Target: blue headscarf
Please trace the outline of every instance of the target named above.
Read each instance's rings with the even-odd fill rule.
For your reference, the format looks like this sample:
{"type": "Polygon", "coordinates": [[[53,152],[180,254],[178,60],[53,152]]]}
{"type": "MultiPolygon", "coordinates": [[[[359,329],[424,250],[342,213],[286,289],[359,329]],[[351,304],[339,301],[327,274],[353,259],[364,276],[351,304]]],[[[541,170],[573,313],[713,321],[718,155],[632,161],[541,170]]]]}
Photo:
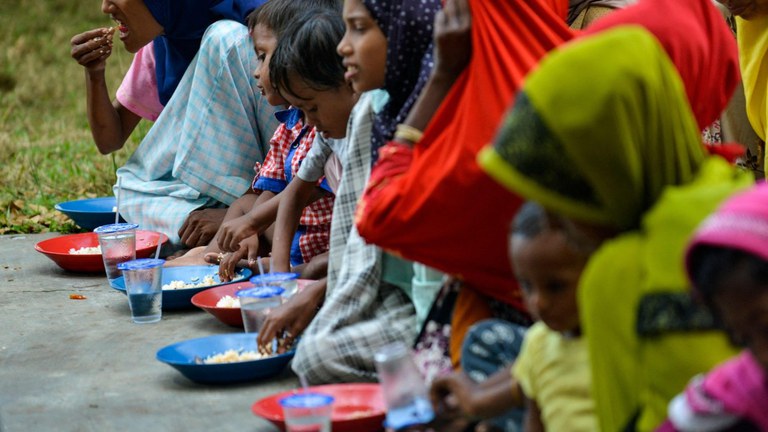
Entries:
{"type": "Polygon", "coordinates": [[[156,62],[156,72],[160,101],[164,106],[173,94],[184,73],[199,49],[203,35],[208,26],[220,19],[229,19],[244,23],[248,13],[263,3],[266,0],[145,0],[146,5],[155,19],[164,29],[164,34],[154,40],[154,50],[156,62]]]}
{"type": "Polygon", "coordinates": [[[396,126],[404,121],[427,81],[433,65],[433,26],[435,16],[442,6],[440,0],[362,0],[387,39],[387,57],[384,89],[389,93],[389,101],[374,120],[371,144],[373,163],[377,160],[379,148],[386,142],[392,139],[396,126]]]}

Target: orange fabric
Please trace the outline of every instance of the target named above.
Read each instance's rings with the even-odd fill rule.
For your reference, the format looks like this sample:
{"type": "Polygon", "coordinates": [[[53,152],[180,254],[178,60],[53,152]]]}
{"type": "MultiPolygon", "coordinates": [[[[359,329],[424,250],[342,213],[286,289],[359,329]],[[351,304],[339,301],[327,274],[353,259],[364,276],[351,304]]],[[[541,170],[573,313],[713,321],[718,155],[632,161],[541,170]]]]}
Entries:
{"type": "Polygon", "coordinates": [[[568,4],[567,0],[526,0],[504,1],[470,0],[473,21],[472,28],[473,55],[470,63],[442,104],[412,154],[406,149],[398,148],[397,157],[383,157],[376,166],[358,211],[357,226],[361,235],[369,241],[403,256],[456,276],[473,289],[523,310],[525,310],[507,258],[507,231],[510,222],[522,201],[489,178],[477,165],[476,156],[479,150],[492,140],[498,124],[511,103],[525,76],[547,52],[573,37],[564,20],[568,4]],[[411,164],[402,162],[412,157],[411,164]]]}
{"type": "Polygon", "coordinates": [[[466,289],[461,289],[458,294],[451,319],[451,335],[449,343],[449,350],[453,367],[458,370],[460,367],[461,351],[463,342],[466,334],[471,326],[480,321],[494,317],[493,312],[490,307],[486,297],[481,295],[474,290],[466,289]]]}

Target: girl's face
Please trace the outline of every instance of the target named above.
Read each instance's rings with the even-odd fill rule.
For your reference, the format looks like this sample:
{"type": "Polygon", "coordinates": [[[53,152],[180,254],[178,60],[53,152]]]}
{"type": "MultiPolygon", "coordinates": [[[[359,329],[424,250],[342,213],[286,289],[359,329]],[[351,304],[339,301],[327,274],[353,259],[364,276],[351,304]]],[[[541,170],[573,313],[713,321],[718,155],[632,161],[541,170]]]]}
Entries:
{"type": "Polygon", "coordinates": [[[512,236],[510,245],[511,261],[524,296],[529,311],[554,331],[563,332],[579,332],[579,315],[576,296],[579,279],[587,260],[585,256],[576,252],[571,246],[561,230],[547,229],[532,239],[517,235],[512,236]]]}
{"type": "Polygon", "coordinates": [[[260,90],[262,95],[266,98],[269,104],[273,106],[281,106],[288,103],[273,86],[269,77],[269,63],[272,55],[277,45],[277,40],[274,34],[270,28],[262,24],[257,24],[252,31],[252,37],[257,58],[257,66],[254,72],[254,76],[257,81],[257,85],[260,90]]]}
{"type": "Polygon", "coordinates": [[[354,91],[359,93],[383,87],[385,83],[387,44],[387,39],[361,0],[345,0],[343,10],[343,16],[346,26],[346,31],[337,48],[338,53],[344,58],[343,64],[346,68],[345,79],[352,84],[354,91]]]}
{"type": "Polygon", "coordinates": [[[730,337],[736,344],[748,348],[764,370],[768,371],[768,286],[758,284],[751,278],[734,271],[735,275],[724,280],[723,285],[713,299],[714,307],[724,324],[730,337]]]}
{"type": "Polygon", "coordinates": [[[118,33],[120,40],[124,43],[125,47],[129,52],[134,53],[157,37],[163,34],[163,27],[159,24],[146,6],[143,0],[102,0],[102,12],[111,16],[118,24],[118,33]]]}
{"type": "Polygon", "coordinates": [[[294,95],[286,91],[283,92],[285,99],[293,106],[302,110],[307,125],[312,126],[325,138],[342,138],[346,136],[347,123],[352,109],[357,99],[356,95],[348,85],[342,85],[334,89],[321,91],[313,89],[306,84],[304,80],[292,74],[290,82],[294,95]]]}

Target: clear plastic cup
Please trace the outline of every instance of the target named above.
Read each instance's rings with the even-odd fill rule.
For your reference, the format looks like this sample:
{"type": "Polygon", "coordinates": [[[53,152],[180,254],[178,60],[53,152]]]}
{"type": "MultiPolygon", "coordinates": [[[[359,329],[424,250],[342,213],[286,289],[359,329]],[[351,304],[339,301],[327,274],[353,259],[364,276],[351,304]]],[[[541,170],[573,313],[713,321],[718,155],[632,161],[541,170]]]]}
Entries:
{"type": "Polygon", "coordinates": [[[285,272],[277,272],[275,273],[267,273],[251,277],[250,282],[255,286],[266,286],[264,285],[280,286],[285,290],[284,297],[288,298],[295,294],[297,290],[297,281],[299,277],[299,273],[285,272]]]}
{"type": "Polygon", "coordinates": [[[152,323],[160,321],[162,316],[162,270],[165,260],[159,259],[139,259],[118,264],[118,268],[123,271],[128,299],[131,312],[131,316],[134,323],[152,323]]]}
{"type": "Polygon", "coordinates": [[[114,285],[114,281],[123,275],[117,264],[136,259],[136,244],[135,235],[138,224],[118,223],[98,227],[93,231],[97,234],[107,277],[110,285],[114,285]]]}
{"type": "Polygon", "coordinates": [[[278,286],[259,286],[238,291],[236,295],[240,301],[240,308],[246,333],[258,333],[266,320],[267,316],[272,309],[281,305],[283,301],[282,295],[285,291],[282,287],[278,286]]]}
{"type": "Polygon", "coordinates": [[[411,426],[427,424],[434,419],[434,412],[428,396],[428,390],[423,379],[414,362],[410,348],[400,341],[382,348],[374,354],[374,359],[387,409],[386,426],[391,429],[398,430],[411,426]]]}
{"type": "Polygon", "coordinates": [[[278,400],[283,410],[287,432],[331,432],[331,419],[334,398],[332,396],[320,393],[298,393],[278,400]]]}

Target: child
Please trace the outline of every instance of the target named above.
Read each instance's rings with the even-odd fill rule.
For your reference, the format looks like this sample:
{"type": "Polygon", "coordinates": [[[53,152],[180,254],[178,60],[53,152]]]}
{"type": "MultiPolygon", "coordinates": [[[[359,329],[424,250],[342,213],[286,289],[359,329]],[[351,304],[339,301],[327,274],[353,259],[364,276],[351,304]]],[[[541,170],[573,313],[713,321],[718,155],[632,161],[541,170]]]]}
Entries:
{"type": "MultiPolygon", "coordinates": [[[[590,393],[590,373],[586,347],[580,335],[579,315],[576,296],[577,285],[589,255],[571,245],[564,229],[557,220],[552,220],[538,204],[528,202],[521,209],[515,219],[510,237],[510,258],[529,310],[539,321],[528,330],[521,347],[513,336],[520,331],[510,323],[504,328],[501,321],[494,321],[492,328],[482,324],[475,326],[468,336],[462,361],[466,373],[457,373],[436,379],[432,387],[433,399],[437,408],[446,407],[473,417],[487,418],[500,415],[515,407],[527,406],[526,430],[550,430],[593,431],[597,428],[590,393]],[[512,380],[509,379],[509,369],[504,367],[497,373],[479,385],[470,380],[475,371],[465,366],[474,362],[473,357],[490,358],[502,354],[513,357],[520,350],[512,368],[512,380]],[[504,350],[504,341],[509,348],[504,350]]],[[[504,418],[504,430],[516,430],[504,418]]]]}
{"type": "MultiPolygon", "coordinates": [[[[283,73],[280,83],[271,83],[275,92],[280,88],[290,102],[301,108],[308,126],[319,131],[312,146],[321,145],[321,152],[328,148],[336,152],[344,141],[336,139],[345,137],[348,118],[357,98],[349,86],[344,81],[340,58],[335,53],[335,47],[343,33],[343,23],[337,11],[329,9],[321,12],[311,12],[295,18],[274,50],[278,70],[291,70],[292,74],[283,73]],[[293,94],[301,90],[301,97],[296,97],[284,88],[296,89],[293,94]]],[[[286,257],[286,264],[296,265],[296,231],[304,238],[323,236],[324,251],[328,251],[330,220],[324,221],[322,233],[317,215],[305,211],[299,219],[301,209],[325,208],[330,216],[332,206],[317,197],[318,182],[322,179],[323,169],[329,157],[326,152],[318,161],[311,149],[307,148],[302,157],[312,154],[311,158],[302,162],[301,168],[295,165],[283,185],[285,189],[280,196],[280,207],[291,204],[294,211],[289,215],[283,210],[276,225],[293,229],[275,230],[275,239],[279,257],[286,257]]],[[[245,252],[252,258],[254,250],[248,239],[242,239],[243,234],[250,225],[240,225],[241,230],[237,231],[226,225],[222,228],[224,248],[231,249],[240,244],[240,250],[224,261],[222,267],[231,269],[245,252]]],[[[256,212],[254,217],[245,224],[263,223],[264,217],[256,212]]],[[[330,190],[330,186],[324,181],[319,184],[324,190],[330,190]]],[[[314,261],[303,273],[314,272],[314,261]]],[[[305,243],[300,242],[301,253],[305,252],[305,243]]],[[[269,270],[288,271],[279,266],[269,270]]],[[[321,269],[324,277],[327,264],[321,269]]]]}
{"type": "MultiPolygon", "coordinates": [[[[224,223],[212,242],[202,250],[195,250],[175,265],[188,264],[194,261],[202,261],[204,256],[210,253],[216,255],[223,249],[220,244],[226,244],[231,229],[253,228],[247,247],[240,248],[237,244],[237,253],[227,258],[226,264],[220,267],[221,278],[228,281],[234,273],[234,264],[250,250],[250,258],[268,254],[269,237],[259,238],[273,222],[279,201],[276,197],[282,190],[307,153],[315,136],[315,128],[305,125],[299,109],[289,108],[275,114],[281,123],[270,143],[270,149],[262,165],[257,164],[258,173],[252,184],[252,194],[245,194],[227,213],[224,223]],[[259,243],[263,249],[259,252],[259,243]]],[[[283,106],[288,104],[274,88],[269,79],[269,64],[271,55],[292,17],[306,11],[316,12],[322,8],[336,7],[335,0],[324,0],[300,3],[283,0],[271,0],[249,16],[248,23],[253,40],[259,67],[253,72],[263,97],[273,106],[283,106]]],[[[323,183],[324,191],[317,190],[319,200],[307,209],[307,228],[297,235],[292,261],[294,265],[301,264],[326,251],[328,247],[328,236],[333,198],[327,185],[323,183]]]]}
{"type": "MultiPolygon", "coordinates": [[[[370,175],[371,165],[377,153],[374,136],[386,115],[408,109],[410,99],[417,97],[419,68],[431,42],[434,17],[441,4],[439,0],[419,1],[409,0],[373,1],[345,0],[343,12],[347,32],[337,48],[347,69],[345,76],[360,97],[351,118],[342,176],[334,208],[326,294],[321,308],[303,334],[292,363],[292,369],[314,383],[347,381],[351,382],[376,380],[373,354],[378,348],[397,340],[414,340],[418,328],[414,296],[412,289],[413,264],[384,253],[379,248],[365,243],[354,228],[355,206],[370,175]],[[390,93],[388,102],[382,98],[382,89],[390,93]]],[[[432,63],[425,62],[427,69],[432,63]]]]}
{"type": "Polygon", "coordinates": [[[686,259],[688,274],[696,294],[700,296],[723,325],[735,345],[746,348],[741,354],[715,368],[704,376],[698,376],[693,379],[684,393],[673,399],[669,406],[669,419],[660,430],[673,431],[768,430],[768,184],[763,183],[729,199],[711,216],[702,223],[690,243],[686,259]]]}

